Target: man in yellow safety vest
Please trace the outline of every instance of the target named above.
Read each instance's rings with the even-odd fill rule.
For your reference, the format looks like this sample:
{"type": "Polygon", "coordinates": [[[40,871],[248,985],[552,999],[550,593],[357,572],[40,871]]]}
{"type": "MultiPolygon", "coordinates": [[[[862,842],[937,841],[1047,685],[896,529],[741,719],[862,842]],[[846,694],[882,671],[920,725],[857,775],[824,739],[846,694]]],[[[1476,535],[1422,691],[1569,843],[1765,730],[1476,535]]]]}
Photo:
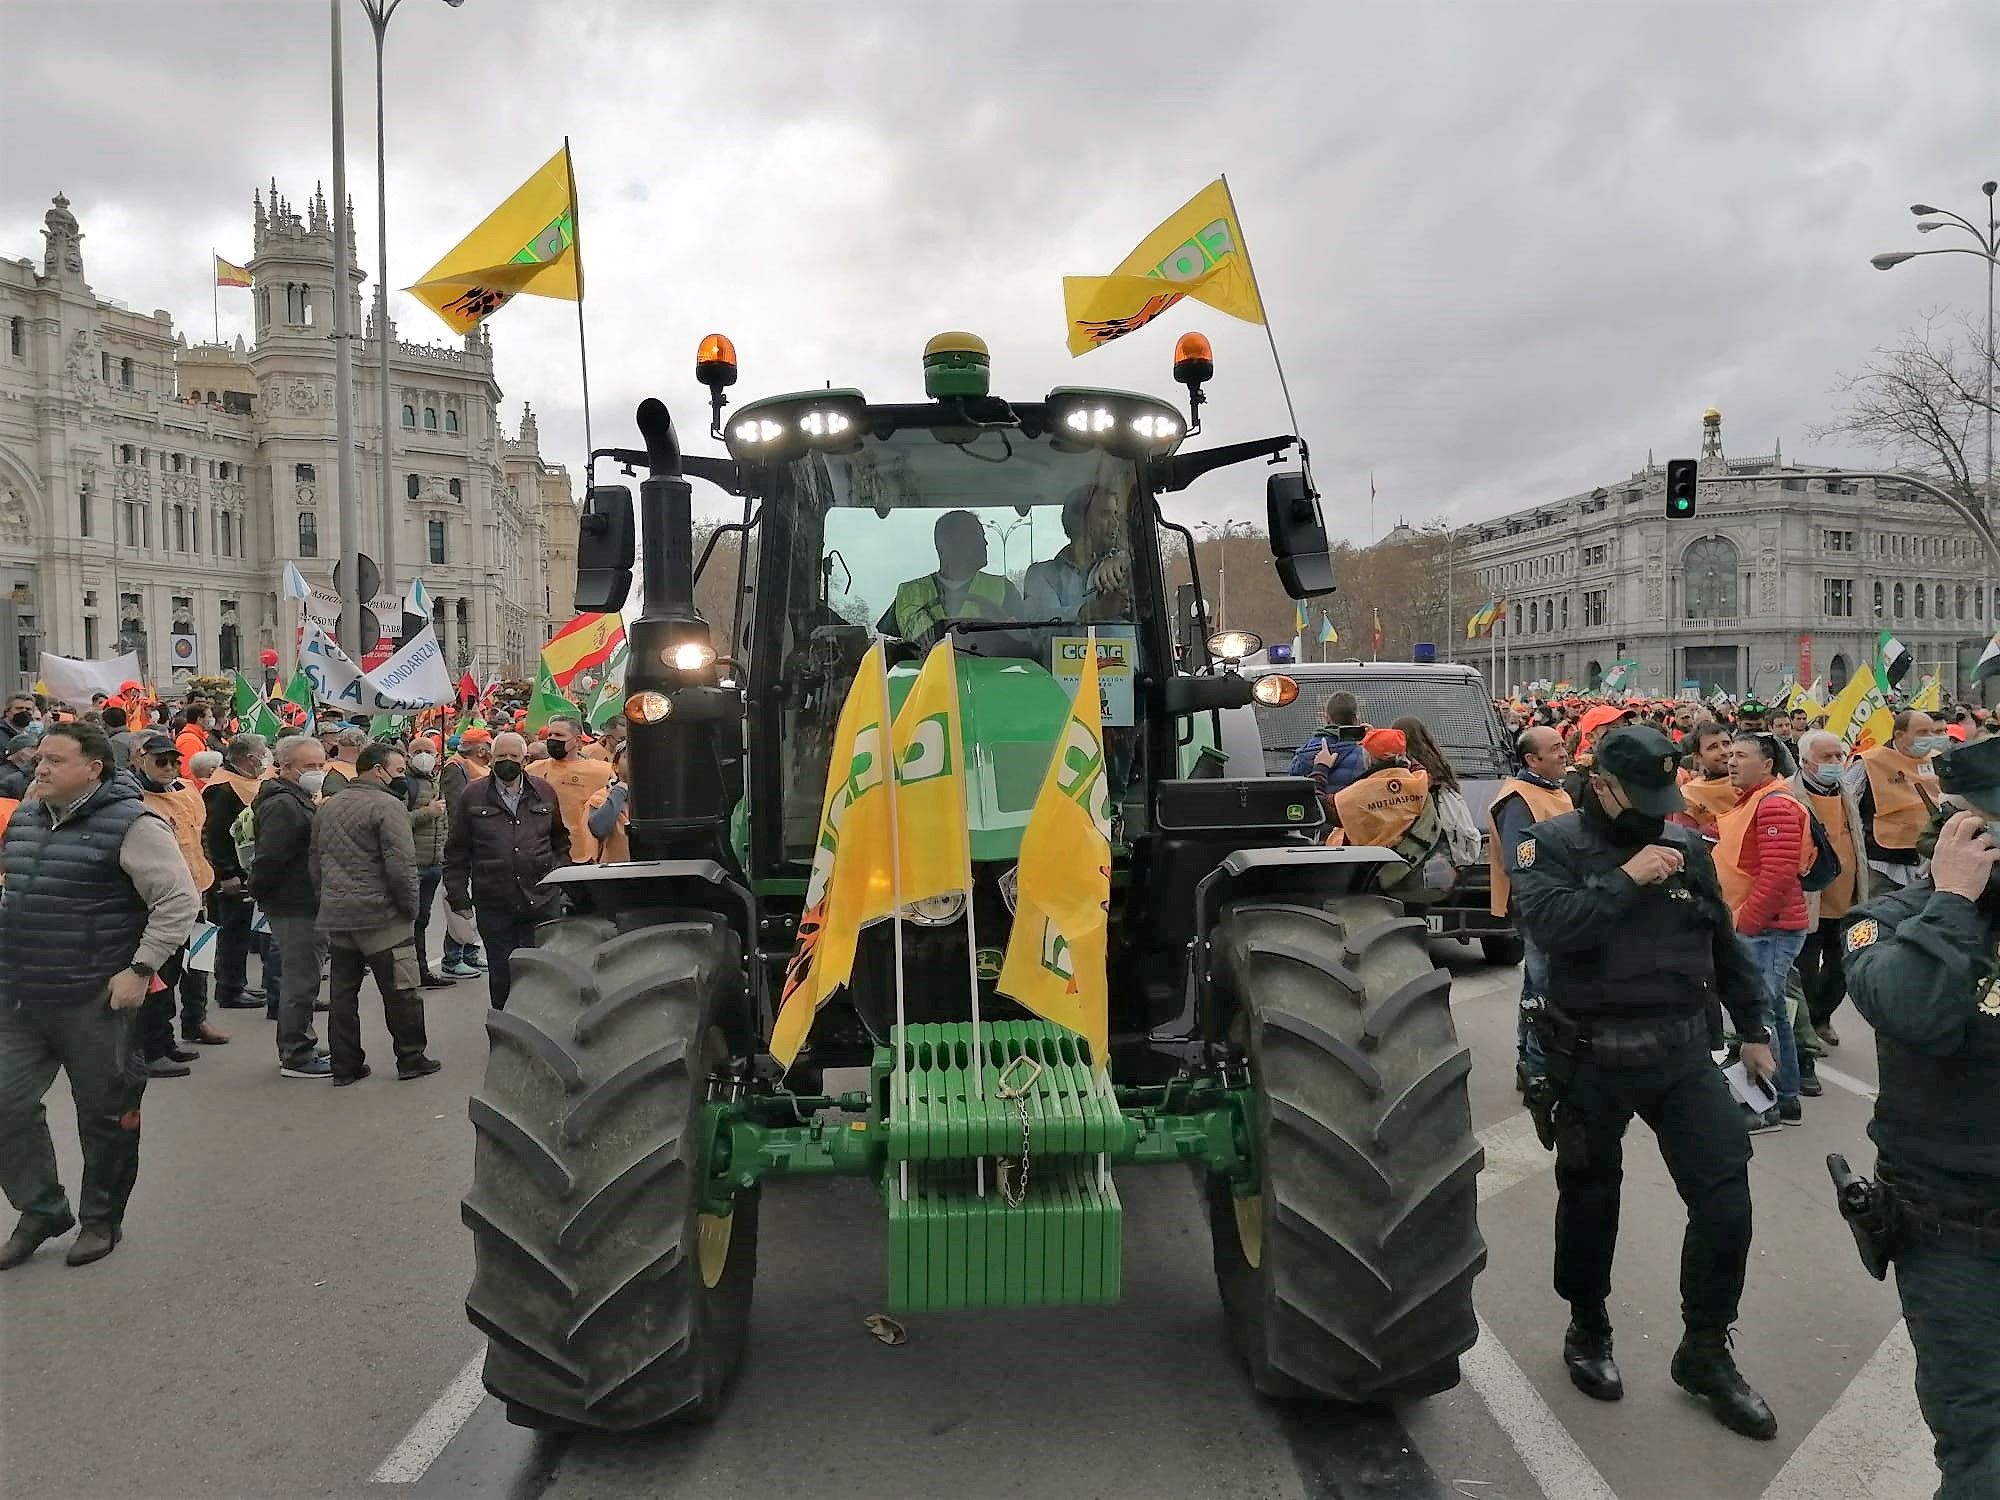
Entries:
{"type": "Polygon", "coordinates": [[[972,511],[954,510],[939,517],[933,534],[939,560],[937,571],[901,583],[878,626],[881,631],[924,646],[932,643],[947,620],[1020,620],[1026,609],[1019,591],[1005,576],[984,571],[989,556],[984,528],[972,511]]]}

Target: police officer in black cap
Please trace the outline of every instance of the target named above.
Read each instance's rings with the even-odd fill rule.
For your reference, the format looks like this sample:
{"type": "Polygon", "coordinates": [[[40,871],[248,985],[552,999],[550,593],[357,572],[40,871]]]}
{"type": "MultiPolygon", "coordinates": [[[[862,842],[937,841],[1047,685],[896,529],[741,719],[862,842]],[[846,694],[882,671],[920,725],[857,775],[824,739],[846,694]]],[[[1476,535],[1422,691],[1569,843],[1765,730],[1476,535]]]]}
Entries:
{"type": "Polygon", "coordinates": [[[1673,742],[1652,726],[1629,726],[1602,735],[1576,811],[1532,826],[1515,851],[1514,894],[1526,933],[1548,953],[1548,1001],[1537,1021],[1549,1072],[1529,1099],[1546,1143],[1556,1147],[1558,1192],[1553,1285],[1572,1307],[1563,1354],[1573,1383],[1588,1396],[1607,1401],[1623,1397],[1607,1306],[1619,1216],[1623,1134],[1635,1113],[1651,1127],[1689,1214],[1680,1273],[1684,1336],[1670,1364],[1673,1381],[1704,1400],[1725,1427],[1760,1440],[1774,1437],[1777,1419],[1736,1368],[1728,1343],[1744,1283],[1752,1224],[1747,1165],[1751,1152],[1742,1111],[1710,1055],[1712,1005],[1718,1000],[1733,1019],[1746,1067],[1767,1078],[1775,1072],[1761,982],[1751,955],[1736,934],[1706,845],[1697,833],[1663,822],[1682,807],[1673,742]]]}
{"type": "Polygon", "coordinates": [[[1917,1360],[1916,1395],[1935,1440],[1941,1500],[2000,1496],[2000,984],[2000,740],[1984,739],[1957,745],[1937,761],[1946,820],[1938,834],[1928,877],[1854,909],[1842,933],[1848,992],[1878,1037],[1879,1093],[1869,1133],[1878,1147],[1877,1180],[1888,1202],[1881,1249],[1894,1260],[1898,1290],[1917,1360]]]}

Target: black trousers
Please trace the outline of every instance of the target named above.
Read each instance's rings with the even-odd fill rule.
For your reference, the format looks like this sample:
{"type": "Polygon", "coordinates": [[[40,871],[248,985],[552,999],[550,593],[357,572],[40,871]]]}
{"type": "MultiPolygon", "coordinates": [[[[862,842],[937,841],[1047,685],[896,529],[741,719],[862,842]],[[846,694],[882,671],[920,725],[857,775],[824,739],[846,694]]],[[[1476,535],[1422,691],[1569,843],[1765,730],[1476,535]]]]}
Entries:
{"type": "Polygon", "coordinates": [[[475,914],[479,935],[485,947],[488,964],[487,979],[490,1003],[493,1008],[505,1009],[511,990],[511,955],[518,948],[535,947],[535,932],[539,918],[533,914],[495,907],[476,907],[475,914]]]}
{"type": "Polygon", "coordinates": [[[137,1044],[137,1009],[114,1011],[101,998],[74,1004],[0,1008],[0,1189],[23,1218],[57,1222],[70,1212],[42,1102],[59,1069],[67,1073],[75,1109],[83,1166],[75,1213],[84,1224],[121,1225],[138,1170],[141,1100],[148,1077],[137,1044]]]}
{"type": "Polygon", "coordinates": [[[1725,1329],[1736,1321],[1753,1231],[1747,1167],[1752,1151],[1742,1111],[1708,1052],[1697,1043],[1684,1046],[1662,1063],[1634,1068],[1606,1068],[1580,1054],[1564,1107],[1584,1133],[1581,1160],[1566,1168],[1557,1164],[1554,1289],[1570,1303],[1600,1303],[1608,1299],[1619,1222],[1623,1135],[1634,1114],[1654,1130],[1665,1162],[1688,1212],[1680,1275],[1683,1319],[1690,1328],[1725,1329]]]}
{"type": "Polygon", "coordinates": [[[1831,1018],[1846,995],[1840,927],[1845,918],[1822,919],[1809,935],[1797,961],[1804,987],[1808,1014],[1816,1030],[1831,1018]]]}
{"type": "Polygon", "coordinates": [[[248,896],[231,892],[211,892],[209,899],[212,917],[219,929],[215,939],[215,999],[219,1003],[241,1000],[247,986],[247,960],[252,944],[253,903],[248,896]]]}
{"type": "Polygon", "coordinates": [[[207,976],[186,966],[189,948],[185,945],[160,966],[158,977],[163,987],[147,994],[140,1007],[138,1025],[142,1056],[149,1062],[166,1056],[175,1049],[174,1027],[177,998],[182,1038],[191,1040],[207,1019],[207,976]]]}

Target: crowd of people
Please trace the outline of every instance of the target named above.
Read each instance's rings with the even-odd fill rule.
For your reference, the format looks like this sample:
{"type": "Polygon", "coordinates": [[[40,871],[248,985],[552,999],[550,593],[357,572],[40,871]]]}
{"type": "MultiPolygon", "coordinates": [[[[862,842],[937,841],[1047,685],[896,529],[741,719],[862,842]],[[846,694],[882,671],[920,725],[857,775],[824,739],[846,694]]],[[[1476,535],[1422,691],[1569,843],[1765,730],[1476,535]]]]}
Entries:
{"type": "Polygon", "coordinates": [[[266,739],[199,698],[170,707],[131,694],[78,708],[24,694],[9,700],[0,737],[0,1183],[21,1219],[0,1250],[0,1271],[81,1222],[67,1261],[83,1266],[115,1249],[137,1171],[141,1095],[150,1079],[190,1077],[204,1049],[232,1044],[211,1011],[260,1011],[271,1027],[277,1077],[349,1086],[370,1076],[359,1019],[362,983],[371,976],[381,997],[398,1080],[419,1080],[441,1070],[428,1045],[423,993],[485,977],[488,1004],[507,1005],[509,960],[560,897],[540,882],[564,864],[628,857],[622,720],[593,740],[576,717],[552,717],[530,737],[518,708],[492,706],[489,721],[438,733],[324,717],[317,731],[266,739]],[[60,1183],[41,1101],[60,1069],[70,1076],[85,1161],[75,1208],[60,1183]]]}

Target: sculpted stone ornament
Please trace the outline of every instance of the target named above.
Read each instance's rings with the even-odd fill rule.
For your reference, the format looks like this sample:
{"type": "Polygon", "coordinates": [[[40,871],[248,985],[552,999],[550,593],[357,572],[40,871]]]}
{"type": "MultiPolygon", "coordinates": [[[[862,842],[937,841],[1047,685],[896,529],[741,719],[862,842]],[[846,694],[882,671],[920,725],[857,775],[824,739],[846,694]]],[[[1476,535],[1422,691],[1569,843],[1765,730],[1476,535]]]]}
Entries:
{"type": "Polygon", "coordinates": [[[30,520],[26,503],[18,491],[9,488],[0,492],[0,535],[10,540],[23,541],[28,539],[30,531],[30,520]]]}

